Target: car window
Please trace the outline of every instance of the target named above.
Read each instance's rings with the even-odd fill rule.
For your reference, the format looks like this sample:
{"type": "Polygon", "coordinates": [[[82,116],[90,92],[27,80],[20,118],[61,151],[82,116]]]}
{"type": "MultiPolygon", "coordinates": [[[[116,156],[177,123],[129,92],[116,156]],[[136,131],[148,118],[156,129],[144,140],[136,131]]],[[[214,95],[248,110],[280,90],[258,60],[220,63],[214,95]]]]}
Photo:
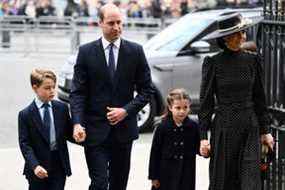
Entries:
{"type": "Polygon", "coordinates": [[[150,50],[176,51],[178,51],[182,48],[192,39],[198,34],[211,24],[214,21],[212,20],[204,17],[200,18],[197,16],[191,16],[191,15],[184,18],[182,18],[178,21],[165,29],[161,32],[148,41],[144,46],[145,49],[150,50]]]}

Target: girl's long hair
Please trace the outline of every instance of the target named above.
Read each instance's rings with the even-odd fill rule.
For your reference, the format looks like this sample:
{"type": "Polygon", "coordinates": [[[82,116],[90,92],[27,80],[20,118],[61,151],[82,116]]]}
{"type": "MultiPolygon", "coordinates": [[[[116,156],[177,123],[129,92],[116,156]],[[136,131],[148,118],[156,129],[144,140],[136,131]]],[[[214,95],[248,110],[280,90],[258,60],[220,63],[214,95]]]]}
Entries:
{"type": "Polygon", "coordinates": [[[162,116],[163,119],[165,119],[172,116],[172,112],[168,109],[173,105],[174,100],[188,100],[191,105],[191,99],[189,95],[185,89],[183,88],[177,88],[170,90],[170,91],[167,96],[166,101],[167,104],[163,115],[162,116]]]}

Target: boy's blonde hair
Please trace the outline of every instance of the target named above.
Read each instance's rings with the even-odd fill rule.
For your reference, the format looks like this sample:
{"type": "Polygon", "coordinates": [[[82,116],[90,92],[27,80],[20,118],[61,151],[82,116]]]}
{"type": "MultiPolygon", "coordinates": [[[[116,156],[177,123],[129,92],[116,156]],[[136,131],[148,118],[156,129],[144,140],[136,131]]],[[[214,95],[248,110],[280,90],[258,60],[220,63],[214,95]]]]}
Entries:
{"type": "Polygon", "coordinates": [[[164,118],[170,115],[171,115],[171,110],[170,112],[169,107],[171,107],[175,99],[176,100],[188,100],[191,105],[191,99],[189,95],[185,89],[183,88],[176,88],[171,90],[170,91],[168,94],[166,99],[167,103],[166,109],[164,114],[163,116],[164,118]]]}
{"type": "Polygon", "coordinates": [[[50,70],[44,69],[33,69],[31,73],[30,78],[31,86],[35,85],[39,87],[43,82],[46,79],[52,79],[56,84],[56,76],[54,72],[50,70]]]}

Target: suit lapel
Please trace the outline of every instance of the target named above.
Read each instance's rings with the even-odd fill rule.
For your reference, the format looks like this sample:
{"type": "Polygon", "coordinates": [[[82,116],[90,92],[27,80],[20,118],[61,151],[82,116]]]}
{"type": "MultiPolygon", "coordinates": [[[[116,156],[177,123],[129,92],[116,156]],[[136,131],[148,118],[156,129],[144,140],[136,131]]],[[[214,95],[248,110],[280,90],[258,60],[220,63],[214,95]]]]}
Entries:
{"type": "MultiPolygon", "coordinates": [[[[100,37],[100,39],[96,41],[95,50],[95,56],[97,53],[98,57],[98,68],[102,69],[102,72],[107,74],[102,75],[105,76],[106,76],[106,80],[110,82],[112,82],[109,72],[106,58],[104,48],[102,43],[102,39],[100,37]]],[[[97,65],[97,62],[96,63],[97,65]]]]}
{"type": "Polygon", "coordinates": [[[45,139],[48,144],[49,142],[49,133],[48,135],[44,126],[38,109],[34,101],[33,102],[31,105],[31,114],[32,120],[35,125],[44,139],[45,139]]]}
{"type": "Polygon", "coordinates": [[[121,74],[123,74],[123,71],[127,71],[126,64],[126,59],[128,55],[127,54],[127,47],[124,40],[122,39],[121,38],[121,43],[120,45],[118,58],[117,65],[114,77],[114,90],[115,90],[118,84],[119,80],[121,74]]]}

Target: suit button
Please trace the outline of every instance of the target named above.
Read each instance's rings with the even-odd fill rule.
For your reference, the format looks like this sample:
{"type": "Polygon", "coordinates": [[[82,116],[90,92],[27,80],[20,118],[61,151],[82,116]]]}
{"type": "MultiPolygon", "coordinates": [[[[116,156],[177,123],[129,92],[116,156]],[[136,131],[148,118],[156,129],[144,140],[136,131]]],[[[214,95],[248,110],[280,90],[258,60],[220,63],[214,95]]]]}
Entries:
{"type": "Polygon", "coordinates": [[[183,131],[183,128],[181,128],[180,131],[183,131]]]}
{"type": "Polygon", "coordinates": [[[183,159],[183,155],[182,154],[179,158],[182,160],[183,159]]]}
{"type": "Polygon", "coordinates": [[[180,145],[183,146],[184,144],[184,142],[180,142],[180,145]]]}
{"type": "Polygon", "coordinates": [[[176,155],[174,155],[174,158],[177,159],[179,157],[176,155]]]}
{"type": "Polygon", "coordinates": [[[179,144],[176,142],[174,142],[174,145],[177,146],[179,144]]]}
{"type": "Polygon", "coordinates": [[[175,132],[176,132],[176,129],[172,130],[175,132]]]}

